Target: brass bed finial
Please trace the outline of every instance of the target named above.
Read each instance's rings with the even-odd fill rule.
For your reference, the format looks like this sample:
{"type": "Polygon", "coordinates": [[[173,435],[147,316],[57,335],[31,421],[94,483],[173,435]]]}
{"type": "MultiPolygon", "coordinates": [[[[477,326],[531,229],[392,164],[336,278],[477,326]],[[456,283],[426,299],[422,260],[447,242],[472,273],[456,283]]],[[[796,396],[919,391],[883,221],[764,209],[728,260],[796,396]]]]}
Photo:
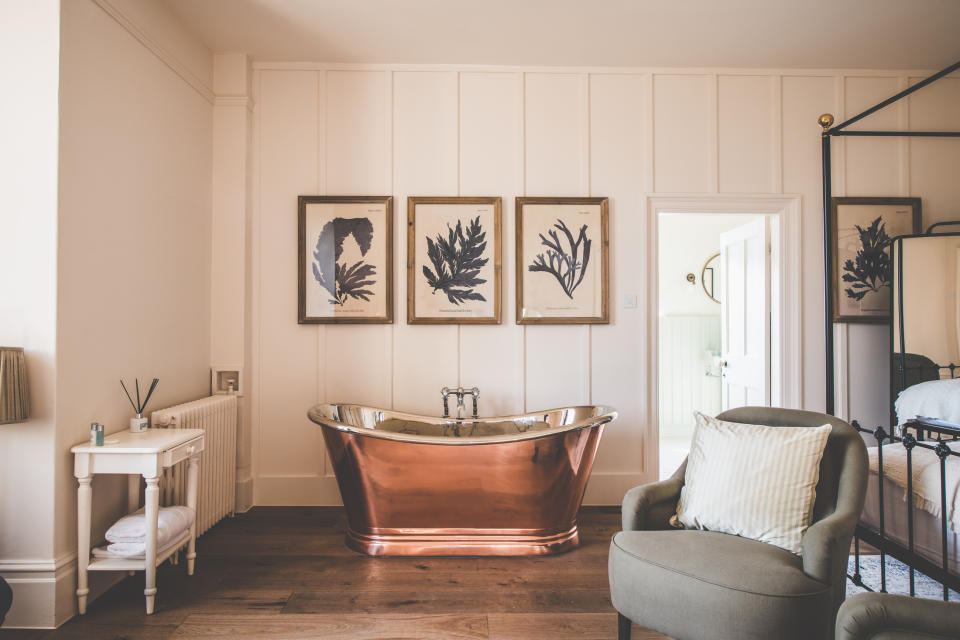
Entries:
{"type": "Polygon", "coordinates": [[[834,118],[832,114],[826,113],[819,116],[818,120],[818,124],[823,128],[825,134],[834,123],[834,118]]]}

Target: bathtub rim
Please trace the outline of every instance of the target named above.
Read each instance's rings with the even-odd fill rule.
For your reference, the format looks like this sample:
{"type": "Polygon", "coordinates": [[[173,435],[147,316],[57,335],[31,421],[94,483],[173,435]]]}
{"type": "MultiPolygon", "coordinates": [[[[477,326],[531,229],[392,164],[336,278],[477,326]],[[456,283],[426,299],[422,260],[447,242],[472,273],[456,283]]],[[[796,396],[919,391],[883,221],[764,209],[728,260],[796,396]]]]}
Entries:
{"type": "Polygon", "coordinates": [[[605,405],[576,405],[511,415],[469,419],[446,418],[401,412],[352,403],[320,403],[311,407],[307,413],[308,419],[317,425],[360,436],[416,444],[450,446],[487,445],[509,443],[550,437],[563,433],[595,427],[610,423],[618,417],[618,412],[612,407],[605,405]],[[522,433],[477,437],[460,437],[426,436],[414,434],[405,434],[349,425],[323,416],[317,411],[322,407],[354,407],[379,412],[378,421],[390,418],[421,422],[438,425],[514,421],[534,418],[553,412],[588,409],[593,411],[593,415],[573,423],[553,428],[522,433]]]}

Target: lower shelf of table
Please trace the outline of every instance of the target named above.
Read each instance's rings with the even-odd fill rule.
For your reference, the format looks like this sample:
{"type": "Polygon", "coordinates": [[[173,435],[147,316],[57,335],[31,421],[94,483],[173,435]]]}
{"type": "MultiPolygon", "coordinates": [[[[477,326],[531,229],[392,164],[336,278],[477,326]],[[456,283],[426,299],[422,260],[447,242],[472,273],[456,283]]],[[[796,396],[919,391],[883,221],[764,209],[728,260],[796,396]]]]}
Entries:
{"type": "MultiPolygon", "coordinates": [[[[91,555],[89,561],[87,568],[90,571],[128,571],[145,570],[146,566],[146,562],[145,558],[112,558],[96,557],[91,555]]],[[[158,550],[155,566],[159,566],[163,562],[187,544],[191,538],[189,530],[179,538],[171,545],[160,552],[158,550]]]]}

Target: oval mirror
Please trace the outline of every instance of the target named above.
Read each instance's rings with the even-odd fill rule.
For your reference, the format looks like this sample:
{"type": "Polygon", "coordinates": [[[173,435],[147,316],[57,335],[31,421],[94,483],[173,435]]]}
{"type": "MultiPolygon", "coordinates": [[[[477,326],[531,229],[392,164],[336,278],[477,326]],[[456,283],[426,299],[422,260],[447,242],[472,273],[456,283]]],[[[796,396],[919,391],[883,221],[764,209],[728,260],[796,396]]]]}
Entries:
{"type": "Polygon", "coordinates": [[[701,275],[701,283],[704,291],[710,299],[719,304],[720,302],[720,253],[716,253],[707,260],[703,267],[701,275]]]}

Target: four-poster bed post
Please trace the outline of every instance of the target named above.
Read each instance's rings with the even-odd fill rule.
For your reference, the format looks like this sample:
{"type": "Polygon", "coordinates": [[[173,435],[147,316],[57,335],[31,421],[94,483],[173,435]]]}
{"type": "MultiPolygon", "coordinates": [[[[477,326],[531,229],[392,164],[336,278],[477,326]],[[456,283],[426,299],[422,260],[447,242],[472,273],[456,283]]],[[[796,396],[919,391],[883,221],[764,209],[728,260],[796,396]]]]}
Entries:
{"type": "Polygon", "coordinates": [[[832,282],[831,267],[833,258],[830,244],[832,186],[831,181],[831,136],[909,137],[960,137],[960,132],[950,131],[887,131],[847,130],[848,126],[940,79],[960,68],[959,61],[940,71],[833,127],[834,117],[830,114],[823,114],[818,119],[821,129],[823,185],[824,267],[825,299],[824,297],[825,357],[826,413],[834,415],[835,403],[832,282]]]}

